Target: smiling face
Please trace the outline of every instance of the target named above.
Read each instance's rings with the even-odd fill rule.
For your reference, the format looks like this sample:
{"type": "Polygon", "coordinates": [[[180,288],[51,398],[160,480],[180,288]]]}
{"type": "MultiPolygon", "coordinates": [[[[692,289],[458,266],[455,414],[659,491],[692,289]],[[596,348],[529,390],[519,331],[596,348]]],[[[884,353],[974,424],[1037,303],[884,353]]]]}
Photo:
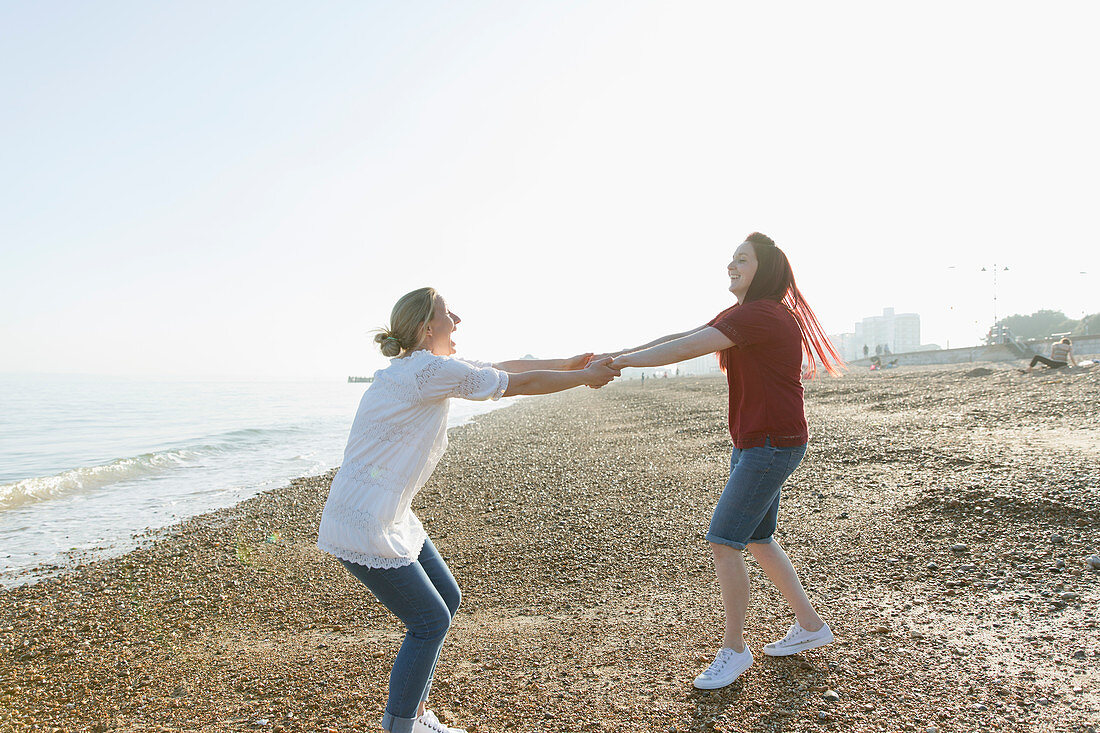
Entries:
{"type": "Polygon", "coordinates": [[[448,356],[456,353],[455,344],[451,337],[456,327],[461,321],[459,317],[449,311],[445,301],[442,296],[436,295],[434,306],[434,317],[427,323],[423,345],[434,354],[442,356],[448,356]]]}
{"type": "Polygon", "coordinates": [[[754,247],[750,242],[743,242],[735,251],[733,257],[727,267],[730,282],[729,291],[734,294],[740,304],[743,301],[758,267],[758,262],[754,247]]]}

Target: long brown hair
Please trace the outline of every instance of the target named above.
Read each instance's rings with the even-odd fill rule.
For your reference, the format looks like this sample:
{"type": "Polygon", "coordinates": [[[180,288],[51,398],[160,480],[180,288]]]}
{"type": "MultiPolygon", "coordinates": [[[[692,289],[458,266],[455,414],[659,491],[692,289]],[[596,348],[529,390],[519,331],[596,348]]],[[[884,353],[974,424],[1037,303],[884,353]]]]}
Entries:
{"type": "MultiPolygon", "coordinates": [[[[801,334],[802,351],[808,363],[806,376],[813,378],[817,372],[817,360],[830,375],[838,376],[844,363],[827,336],[809,305],[797,287],[788,258],[770,237],[755,231],[744,240],[752,245],[758,262],[758,266],[744,298],[742,304],[757,300],[771,300],[783,303],[796,320],[801,334]]],[[[724,372],[727,365],[726,350],[719,353],[720,366],[724,372]]]]}

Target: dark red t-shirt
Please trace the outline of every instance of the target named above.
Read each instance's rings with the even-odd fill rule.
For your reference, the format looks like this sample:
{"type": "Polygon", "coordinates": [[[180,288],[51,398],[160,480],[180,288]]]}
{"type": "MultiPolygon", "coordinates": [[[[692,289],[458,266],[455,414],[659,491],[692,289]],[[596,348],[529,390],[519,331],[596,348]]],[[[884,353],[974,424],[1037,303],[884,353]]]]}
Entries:
{"type": "Polygon", "coordinates": [[[742,449],[763,446],[768,438],[774,447],[793,447],[808,443],[808,433],[803,403],[801,334],[796,319],[782,303],[770,300],[757,300],[748,303],[735,305],[719,314],[707,324],[719,330],[733,342],[734,346],[725,351],[729,392],[729,427],[734,446],[742,449]]]}

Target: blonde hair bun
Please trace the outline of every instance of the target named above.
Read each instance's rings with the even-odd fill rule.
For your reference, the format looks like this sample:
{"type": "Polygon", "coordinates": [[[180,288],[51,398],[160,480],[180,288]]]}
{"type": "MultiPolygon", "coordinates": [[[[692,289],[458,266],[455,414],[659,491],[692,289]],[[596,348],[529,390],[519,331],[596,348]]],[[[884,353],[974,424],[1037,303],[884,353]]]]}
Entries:
{"type": "Polygon", "coordinates": [[[401,342],[388,331],[384,331],[375,335],[375,342],[380,345],[380,349],[383,355],[389,358],[397,357],[403,349],[401,342]]]}
{"type": "Polygon", "coordinates": [[[427,324],[434,316],[435,299],[437,294],[434,288],[426,287],[407,293],[398,300],[391,313],[389,328],[379,329],[374,338],[384,356],[391,358],[402,356],[410,350],[416,348],[422,341],[427,324]]]}

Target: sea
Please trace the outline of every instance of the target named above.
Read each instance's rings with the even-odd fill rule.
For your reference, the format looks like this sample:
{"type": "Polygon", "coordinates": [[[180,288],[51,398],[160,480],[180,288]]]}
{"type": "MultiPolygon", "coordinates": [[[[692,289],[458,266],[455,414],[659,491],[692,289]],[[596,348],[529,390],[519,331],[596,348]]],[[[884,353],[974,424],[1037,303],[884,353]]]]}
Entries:
{"type": "MultiPolygon", "coordinates": [[[[215,509],[230,506],[267,489],[285,486],[293,478],[319,474],[339,465],[357,405],[368,384],[339,381],[196,381],[41,375],[0,375],[0,587],[29,583],[80,562],[124,553],[150,538],[150,532],[215,509]]],[[[474,416],[513,403],[514,397],[494,402],[451,401],[449,429],[467,422],[474,416]]]]}

